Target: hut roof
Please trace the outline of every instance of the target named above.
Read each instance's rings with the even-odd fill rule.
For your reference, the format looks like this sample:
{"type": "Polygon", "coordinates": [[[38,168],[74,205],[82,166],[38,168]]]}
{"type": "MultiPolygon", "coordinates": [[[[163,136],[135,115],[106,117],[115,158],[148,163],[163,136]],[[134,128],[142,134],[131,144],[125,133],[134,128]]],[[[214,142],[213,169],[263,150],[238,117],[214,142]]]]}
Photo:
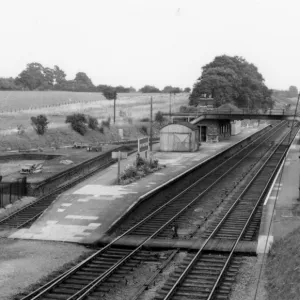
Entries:
{"type": "Polygon", "coordinates": [[[161,129],[170,125],[180,125],[190,128],[192,130],[198,130],[198,127],[197,126],[192,124],[188,122],[177,122],[175,123],[171,123],[166,125],[161,128],[161,129]]]}

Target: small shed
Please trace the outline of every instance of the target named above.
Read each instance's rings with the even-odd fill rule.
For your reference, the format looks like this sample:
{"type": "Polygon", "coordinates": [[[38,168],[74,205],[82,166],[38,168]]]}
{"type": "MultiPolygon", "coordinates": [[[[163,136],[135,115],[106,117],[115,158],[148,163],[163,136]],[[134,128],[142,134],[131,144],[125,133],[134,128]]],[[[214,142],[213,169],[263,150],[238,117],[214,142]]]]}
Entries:
{"type": "Polygon", "coordinates": [[[187,122],[179,122],[177,123],[169,124],[161,128],[160,133],[160,150],[163,151],[186,152],[190,152],[195,151],[199,149],[199,134],[198,127],[194,125],[187,122]]]}

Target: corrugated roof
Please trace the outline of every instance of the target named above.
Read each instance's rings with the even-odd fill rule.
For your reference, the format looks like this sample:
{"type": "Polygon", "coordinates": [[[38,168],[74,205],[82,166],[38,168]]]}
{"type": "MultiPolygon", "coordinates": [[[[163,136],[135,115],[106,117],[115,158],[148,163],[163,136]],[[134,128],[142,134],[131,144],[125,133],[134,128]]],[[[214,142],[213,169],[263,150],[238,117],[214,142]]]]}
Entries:
{"type": "Polygon", "coordinates": [[[181,125],[189,128],[193,130],[198,130],[198,127],[197,126],[192,124],[188,122],[186,122],[180,121],[182,122],[171,123],[166,125],[161,128],[161,129],[166,127],[170,125],[175,125],[173,124],[177,125],[181,125]]]}

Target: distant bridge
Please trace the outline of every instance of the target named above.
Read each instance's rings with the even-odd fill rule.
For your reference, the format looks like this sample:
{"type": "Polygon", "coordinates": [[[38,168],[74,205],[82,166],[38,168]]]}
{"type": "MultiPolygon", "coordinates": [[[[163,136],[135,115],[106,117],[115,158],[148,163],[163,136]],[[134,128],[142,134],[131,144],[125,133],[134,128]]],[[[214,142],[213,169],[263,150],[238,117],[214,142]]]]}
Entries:
{"type": "MultiPolygon", "coordinates": [[[[166,113],[163,113],[164,116],[169,116],[172,120],[182,120],[187,121],[193,124],[196,124],[202,120],[206,119],[241,120],[245,119],[249,119],[262,120],[260,119],[269,120],[290,120],[290,121],[294,119],[294,111],[282,109],[277,109],[269,110],[262,112],[259,110],[242,109],[238,110],[218,110],[217,108],[212,110],[203,112],[183,113],[174,113],[170,114],[166,113]]],[[[300,123],[300,117],[297,112],[296,119],[300,123]]]]}

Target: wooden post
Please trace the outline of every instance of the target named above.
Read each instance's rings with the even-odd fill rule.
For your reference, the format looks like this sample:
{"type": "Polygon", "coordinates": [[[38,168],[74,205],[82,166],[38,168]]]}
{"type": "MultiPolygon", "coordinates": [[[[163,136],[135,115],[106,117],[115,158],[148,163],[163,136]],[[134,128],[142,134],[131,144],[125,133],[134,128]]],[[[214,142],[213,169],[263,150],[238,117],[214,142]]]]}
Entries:
{"type": "Polygon", "coordinates": [[[121,153],[119,150],[118,155],[118,184],[120,184],[120,165],[121,157],[121,153]]]}

